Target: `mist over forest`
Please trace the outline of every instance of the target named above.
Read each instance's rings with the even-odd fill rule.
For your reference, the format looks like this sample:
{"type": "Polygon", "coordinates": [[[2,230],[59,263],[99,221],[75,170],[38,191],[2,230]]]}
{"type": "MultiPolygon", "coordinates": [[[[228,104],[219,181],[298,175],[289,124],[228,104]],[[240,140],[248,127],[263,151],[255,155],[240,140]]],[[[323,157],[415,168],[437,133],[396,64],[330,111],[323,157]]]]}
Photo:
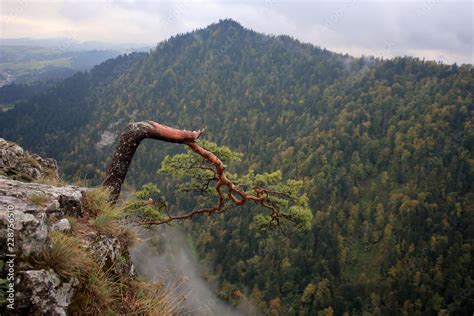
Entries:
{"type": "MultiPolygon", "coordinates": [[[[421,3],[411,9],[418,22],[406,10],[415,4],[388,3],[384,6],[357,1],[321,2],[321,13],[304,9],[306,5],[270,2],[262,7],[236,3],[232,6],[243,21],[223,17],[181,32],[182,23],[197,24],[188,14],[191,9],[201,12],[193,3],[176,7],[170,2],[159,10],[170,10],[166,25],[175,32],[169,35],[158,27],[156,45],[146,41],[147,31],[130,42],[127,33],[139,28],[135,16],[152,25],[142,11],[159,9],[152,3],[110,4],[110,13],[131,12],[122,43],[103,41],[109,33],[98,30],[96,36],[83,40],[11,38],[0,45],[0,201],[6,206],[14,197],[28,199],[19,211],[45,221],[44,244],[38,254],[24,255],[28,243],[21,240],[19,256],[25,263],[17,274],[26,283],[31,273],[57,274],[56,292],[72,289],[66,303],[54,310],[77,315],[124,314],[163,315],[471,315],[473,310],[474,166],[473,92],[472,43],[472,34],[438,13],[443,7],[449,17],[470,7],[466,2],[455,2],[449,10],[437,1],[421,3]],[[64,248],[69,248],[92,267],[63,268],[64,248]],[[67,190],[81,190],[71,216],[69,207],[74,199],[57,196],[55,187],[68,188],[71,183],[80,185],[67,190]],[[388,29],[404,31],[382,46],[376,39],[389,33],[388,29]],[[426,40],[413,41],[424,24],[433,26],[426,40]],[[250,17],[259,14],[279,24],[273,28],[250,17]],[[57,199],[61,216],[48,215],[52,198],[57,199]],[[70,221],[70,227],[58,233],[58,220],[70,221]],[[371,25],[383,17],[387,19],[378,31],[371,25]],[[362,22],[362,12],[379,14],[362,22]],[[406,27],[394,12],[406,13],[406,27]],[[49,198],[38,196],[36,182],[49,198]],[[112,249],[112,254],[96,254],[101,249],[112,249]],[[434,32],[444,22],[446,33],[434,32]],[[310,23],[312,17],[320,23],[318,28],[310,23]],[[340,45],[351,34],[347,48],[340,45]],[[52,157],[57,165],[41,158],[52,157]]],[[[70,5],[57,12],[83,25],[76,35],[84,39],[84,31],[96,17],[92,13],[85,18],[70,5]]],[[[49,296],[38,289],[38,306],[22,305],[21,311],[46,314],[49,296]]],[[[8,298],[7,276],[0,277],[0,294],[8,298]]],[[[6,31],[15,34],[16,17],[11,17],[6,31]]],[[[467,13],[459,13],[459,21],[468,21],[467,13]]],[[[221,12],[219,0],[210,12],[221,12]]],[[[25,228],[20,228],[14,236],[22,236],[25,228]]],[[[2,215],[6,226],[9,214],[2,215]]]]}

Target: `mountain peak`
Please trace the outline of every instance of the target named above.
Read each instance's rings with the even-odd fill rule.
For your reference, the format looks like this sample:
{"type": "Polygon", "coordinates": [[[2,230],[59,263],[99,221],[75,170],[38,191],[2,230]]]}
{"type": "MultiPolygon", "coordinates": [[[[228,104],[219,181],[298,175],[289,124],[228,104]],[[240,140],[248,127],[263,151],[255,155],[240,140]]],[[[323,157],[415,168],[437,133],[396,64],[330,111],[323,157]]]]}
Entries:
{"type": "Polygon", "coordinates": [[[227,29],[231,28],[244,29],[244,28],[241,24],[234,20],[230,18],[225,18],[227,19],[220,19],[219,22],[212,24],[208,27],[215,29],[227,29]]]}

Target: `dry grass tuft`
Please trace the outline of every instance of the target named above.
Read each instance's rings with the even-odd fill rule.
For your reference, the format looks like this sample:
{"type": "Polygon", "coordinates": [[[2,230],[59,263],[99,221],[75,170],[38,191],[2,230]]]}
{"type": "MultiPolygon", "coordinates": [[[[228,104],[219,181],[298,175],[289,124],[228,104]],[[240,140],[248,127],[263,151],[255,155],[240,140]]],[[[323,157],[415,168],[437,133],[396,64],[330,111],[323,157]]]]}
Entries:
{"type": "Polygon", "coordinates": [[[116,236],[118,236],[120,229],[117,221],[121,218],[121,210],[114,208],[110,208],[106,209],[100,214],[92,221],[91,220],[91,225],[98,231],[105,234],[110,234],[116,236]]]}
{"type": "Polygon", "coordinates": [[[137,234],[136,231],[132,228],[121,225],[118,230],[118,234],[116,236],[125,249],[127,249],[134,246],[138,243],[139,239],[137,234]]]}
{"type": "Polygon", "coordinates": [[[121,312],[128,315],[179,315],[181,303],[184,299],[183,297],[180,301],[169,287],[161,283],[152,283],[140,280],[133,280],[130,282],[122,284],[122,305],[125,309],[121,312]]]}
{"type": "Polygon", "coordinates": [[[50,196],[46,194],[36,193],[32,194],[29,197],[30,202],[35,205],[44,205],[50,201],[50,196]]]}
{"type": "Polygon", "coordinates": [[[28,152],[26,152],[25,155],[22,160],[22,163],[24,163],[33,167],[39,170],[42,170],[42,168],[39,162],[28,152]]]}
{"type": "Polygon", "coordinates": [[[109,274],[99,269],[95,269],[89,274],[88,278],[81,283],[80,287],[74,296],[68,311],[73,315],[116,315],[114,308],[120,296],[118,294],[118,285],[109,274]]]}
{"type": "Polygon", "coordinates": [[[79,187],[91,187],[92,185],[91,181],[85,178],[81,178],[77,177],[75,178],[70,180],[69,183],[79,187]]]}
{"type": "Polygon", "coordinates": [[[95,217],[102,213],[109,212],[113,207],[109,201],[110,193],[110,189],[106,187],[99,187],[94,189],[90,190],[84,192],[83,197],[83,206],[86,213],[90,215],[95,217]]]}
{"type": "Polygon", "coordinates": [[[44,266],[52,269],[61,276],[67,278],[75,277],[80,280],[90,273],[93,268],[96,264],[91,255],[82,248],[80,240],[74,237],[61,232],[53,231],[49,232],[50,245],[45,248],[42,253],[36,261],[40,266],[44,266]]]}
{"type": "Polygon", "coordinates": [[[47,171],[41,178],[35,181],[35,182],[48,185],[59,187],[59,186],[63,186],[67,185],[67,183],[59,178],[54,171],[47,171]]]}

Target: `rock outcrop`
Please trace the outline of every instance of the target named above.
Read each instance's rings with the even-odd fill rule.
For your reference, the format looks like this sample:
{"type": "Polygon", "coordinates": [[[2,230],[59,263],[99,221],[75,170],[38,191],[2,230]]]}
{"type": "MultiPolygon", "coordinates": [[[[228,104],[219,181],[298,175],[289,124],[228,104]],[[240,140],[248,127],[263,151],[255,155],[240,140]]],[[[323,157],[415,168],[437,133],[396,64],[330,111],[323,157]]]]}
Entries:
{"type": "Polygon", "coordinates": [[[57,221],[67,221],[66,216],[75,216],[81,213],[82,205],[82,194],[86,189],[73,186],[56,187],[48,185],[33,183],[26,183],[10,179],[4,176],[0,176],[0,225],[0,249],[3,253],[7,253],[7,225],[9,216],[14,219],[15,227],[15,246],[16,250],[15,255],[22,260],[40,252],[46,244],[48,233],[52,226],[55,227],[57,221]]]}
{"type": "Polygon", "coordinates": [[[47,270],[42,269],[40,270],[30,270],[22,271],[19,278],[18,289],[17,298],[20,304],[16,308],[17,310],[23,310],[44,315],[66,315],[68,307],[75,292],[75,288],[79,283],[77,279],[73,278],[68,281],[62,281],[58,275],[51,269],[47,270]]]}
{"type": "Polygon", "coordinates": [[[32,154],[25,151],[23,148],[12,142],[7,141],[0,137],[0,175],[4,175],[16,180],[29,181],[35,181],[45,177],[58,177],[58,170],[56,161],[53,159],[45,159],[36,154],[32,154]]]}
{"type": "MultiPolygon", "coordinates": [[[[70,220],[78,220],[84,216],[84,193],[91,189],[74,186],[56,186],[31,182],[49,175],[57,176],[56,161],[27,153],[18,145],[0,139],[0,190],[0,247],[4,258],[0,261],[5,268],[1,277],[14,288],[14,309],[6,307],[0,314],[5,315],[66,315],[70,304],[79,286],[78,278],[61,276],[55,269],[37,265],[37,260],[50,245],[50,232],[59,232],[67,234],[73,229],[70,220]]],[[[133,275],[133,267],[128,257],[128,250],[115,235],[97,231],[89,226],[86,233],[74,235],[81,245],[95,257],[95,264],[100,268],[106,265],[113,266],[118,257],[127,261],[120,263],[120,273],[133,275]]],[[[7,307],[13,300],[8,291],[4,289],[3,294],[8,296],[7,307]]]]}

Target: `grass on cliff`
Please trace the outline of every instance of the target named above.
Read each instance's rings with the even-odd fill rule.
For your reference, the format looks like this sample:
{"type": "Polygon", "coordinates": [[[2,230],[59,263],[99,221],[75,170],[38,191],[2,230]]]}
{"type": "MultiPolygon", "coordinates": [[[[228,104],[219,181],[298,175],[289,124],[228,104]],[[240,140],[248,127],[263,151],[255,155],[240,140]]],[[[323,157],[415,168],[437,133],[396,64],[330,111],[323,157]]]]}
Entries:
{"type": "Polygon", "coordinates": [[[68,279],[74,277],[81,281],[83,279],[91,272],[94,267],[95,263],[92,257],[83,249],[81,241],[77,237],[60,232],[54,231],[50,231],[49,236],[50,241],[36,261],[42,267],[52,268],[57,273],[61,276],[68,279]]]}
{"type": "Polygon", "coordinates": [[[67,183],[58,177],[58,176],[54,171],[48,170],[46,171],[45,171],[43,176],[39,179],[34,182],[36,182],[42,184],[44,184],[58,187],[67,185],[67,183]]]}
{"type": "Polygon", "coordinates": [[[179,315],[183,302],[186,298],[173,291],[176,284],[170,287],[163,283],[152,283],[141,280],[133,280],[130,282],[122,283],[122,298],[124,302],[126,302],[125,308],[122,312],[127,315],[179,315]]]}
{"type": "Polygon", "coordinates": [[[135,231],[121,222],[124,215],[124,210],[120,207],[112,205],[109,201],[110,193],[110,189],[103,187],[99,187],[92,190],[89,190],[84,193],[83,200],[83,204],[86,215],[89,218],[88,225],[95,230],[103,234],[108,234],[118,238],[122,245],[127,249],[137,243],[137,237],[135,231]]]}
{"type": "Polygon", "coordinates": [[[85,286],[81,286],[74,296],[68,311],[71,315],[158,315],[163,316],[178,315],[183,298],[177,298],[175,293],[169,288],[158,283],[152,283],[134,278],[126,278],[122,277],[115,279],[113,273],[106,273],[101,272],[91,274],[90,278],[85,286]]]}
{"type": "Polygon", "coordinates": [[[33,157],[30,153],[26,152],[21,162],[33,167],[39,170],[42,170],[41,164],[33,157]]]}
{"type": "Polygon", "coordinates": [[[118,221],[122,218],[121,210],[113,205],[109,201],[110,193],[110,189],[105,187],[99,187],[94,189],[84,192],[83,197],[83,209],[86,217],[89,218],[89,224],[102,233],[111,234],[115,235],[117,232],[118,221]]]}
{"type": "MultiPolygon", "coordinates": [[[[39,267],[52,269],[63,278],[68,280],[75,277],[79,282],[79,286],[73,301],[78,300],[80,301],[85,313],[96,311],[104,311],[114,304],[116,297],[116,287],[112,278],[107,275],[100,267],[91,250],[85,245],[81,239],[74,235],[55,231],[50,231],[49,236],[49,245],[45,247],[42,253],[36,261],[39,267]]],[[[90,314],[99,315],[99,313],[89,313],[90,314]]]]}
{"type": "Polygon", "coordinates": [[[40,193],[34,193],[29,196],[29,200],[32,204],[37,205],[43,205],[50,201],[50,196],[46,194],[40,193]]]}
{"type": "Polygon", "coordinates": [[[33,182],[55,186],[63,186],[67,184],[59,178],[55,169],[50,168],[41,165],[39,161],[30,153],[26,152],[25,155],[20,162],[20,164],[31,166],[41,171],[42,176],[38,179],[35,179],[28,175],[23,173],[17,174],[15,178],[21,181],[33,182]]]}
{"type": "Polygon", "coordinates": [[[73,233],[67,233],[53,231],[49,232],[49,242],[41,254],[34,261],[36,268],[53,269],[62,279],[69,280],[74,277],[80,282],[68,310],[71,315],[176,315],[180,304],[175,304],[179,299],[172,294],[172,289],[162,284],[146,282],[123,273],[122,264],[118,259],[112,266],[100,267],[91,247],[73,233]]]}
{"type": "Polygon", "coordinates": [[[85,213],[89,216],[95,217],[102,213],[106,213],[110,212],[113,207],[109,201],[110,193],[110,189],[106,187],[97,187],[97,188],[85,191],[83,195],[83,206],[85,213]]]}
{"type": "Polygon", "coordinates": [[[119,304],[119,294],[116,282],[111,274],[96,267],[79,286],[70,304],[68,312],[73,315],[100,315],[109,314],[114,315],[114,307],[119,304]]]}
{"type": "Polygon", "coordinates": [[[71,224],[71,231],[67,233],[55,231],[50,231],[48,244],[34,261],[36,268],[53,269],[63,280],[77,279],[79,284],[67,312],[72,315],[177,315],[184,298],[173,292],[173,287],[168,284],[146,282],[128,274],[127,265],[129,258],[127,250],[137,239],[134,231],[121,222],[123,210],[108,203],[110,193],[105,187],[85,191],[83,198],[83,218],[68,217],[71,224]],[[118,254],[112,263],[101,266],[94,252],[93,244],[104,236],[115,237],[120,241],[122,253],[118,254]]]}

